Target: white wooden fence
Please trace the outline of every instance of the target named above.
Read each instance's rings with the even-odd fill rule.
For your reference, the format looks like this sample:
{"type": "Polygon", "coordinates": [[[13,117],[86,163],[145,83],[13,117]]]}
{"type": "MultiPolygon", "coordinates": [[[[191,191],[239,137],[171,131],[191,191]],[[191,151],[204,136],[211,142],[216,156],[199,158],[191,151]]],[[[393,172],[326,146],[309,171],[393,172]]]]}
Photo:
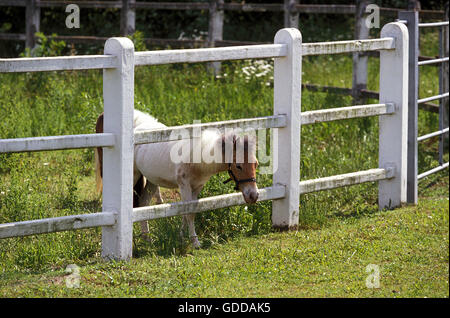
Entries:
{"type": "Polygon", "coordinates": [[[12,237],[102,226],[102,256],[109,259],[128,260],[132,255],[132,223],[139,221],[185,214],[244,204],[242,193],[227,194],[186,202],[171,203],[133,209],[132,201],[133,181],[133,146],[137,144],[166,141],[170,140],[170,132],[180,128],[172,127],[133,134],[134,80],[134,67],[138,65],[153,65],[173,63],[189,63],[261,58],[275,58],[274,73],[274,116],[199,124],[203,127],[278,128],[279,142],[278,152],[273,154],[278,162],[278,168],[273,175],[273,185],[259,190],[259,201],[272,200],[272,221],[275,228],[294,229],[298,223],[300,194],[379,180],[379,208],[394,208],[406,200],[406,162],[408,63],[408,32],[406,26],[400,23],[390,23],[383,27],[380,39],[302,44],[301,32],[292,28],[282,29],[275,35],[275,44],[202,49],[135,52],[132,42],[126,38],[110,38],[105,45],[104,55],[36,58],[0,59],[0,72],[24,72],[86,69],[103,69],[104,121],[104,133],[98,134],[27,138],[0,140],[0,153],[104,146],[103,212],[10,223],[0,225],[0,238],[12,237]],[[379,116],[379,168],[311,180],[300,181],[300,137],[301,125],[366,116],[379,116]],[[301,112],[301,94],[302,56],[351,52],[373,51],[380,50],[380,104],[354,106],[315,111],[301,112]]]}

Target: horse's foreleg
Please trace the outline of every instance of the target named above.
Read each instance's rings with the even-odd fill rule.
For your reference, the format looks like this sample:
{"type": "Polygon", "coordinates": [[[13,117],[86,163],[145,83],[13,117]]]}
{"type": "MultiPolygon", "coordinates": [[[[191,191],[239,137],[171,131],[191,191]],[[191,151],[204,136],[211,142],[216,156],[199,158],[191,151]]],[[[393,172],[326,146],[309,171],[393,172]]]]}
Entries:
{"type": "MultiPolygon", "coordinates": [[[[183,216],[183,220],[182,224],[181,235],[183,235],[183,231],[186,225],[188,226],[189,236],[194,248],[200,248],[200,243],[198,239],[198,237],[195,230],[195,214],[188,214],[183,216]]],[[[183,201],[194,200],[196,200],[201,189],[201,187],[198,189],[192,190],[190,186],[188,187],[184,187],[184,189],[180,188],[180,193],[183,201]]]]}
{"type": "MultiPolygon", "coordinates": [[[[183,218],[180,235],[183,236],[184,229],[187,225],[188,226],[189,236],[194,248],[200,248],[200,243],[199,243],[197,235],[195,231],[195,223],[194,225],[195,214],[188,214],[183,216],[183,218]]],[[[190,185],[183,184],[181,185],[180,186],[180,193],[182,201],[189,201],[197,198],[192,195],[194,194],[190,186],[190,185]]]]}
{"type": "Polygon", "coordinates": [[[187,224],[189,233],[190,240],[193,245],[194,248],[200,248],[200,243],[198,239],[198,237],[195,230],[195,214],[188,214],[183,216],[183,222],[187,224]]]}
{"type": "MultiPolygon", "coordinates": [[[[159,187],[151,183],[147,180],[147,182],[142,192],[139,196],[139,207],[148,206],[150,202],[153,195],[157,192],[159,195],[159,199],[162,200],[159,190],[159,187]]],[[[142,221],[140,222],[142,235],[144,239],[148,241],[149,240],[148,235],[149,231],[148,222],[146,221],[142,221]]],[[[158,202],[158,197],[157,200],[158,202]]]]}

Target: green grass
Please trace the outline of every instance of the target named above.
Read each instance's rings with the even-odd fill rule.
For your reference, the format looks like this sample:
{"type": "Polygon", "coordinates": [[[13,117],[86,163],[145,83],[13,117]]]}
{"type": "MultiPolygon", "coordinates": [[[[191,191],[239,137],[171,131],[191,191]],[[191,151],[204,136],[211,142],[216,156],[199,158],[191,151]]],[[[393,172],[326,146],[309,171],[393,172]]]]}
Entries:
{"type": "MultiPolygon", "coordinates": [[[[181,219],[177,217],[150,221],[151,243],[139,238],[139,225],[135,224],[133,253],[136,258],[129,263],[106,264],[101,259],[101,228],[0,240],[0,295],[5,297],[26,296],[247,296],[399,296],[418,297],[448,296],[448,169],[420,182],[420,206],[385,212],[377,212],[377,183],[371,183],[301,196],[299,231],[294,233],[274,233],[271,227],[271,203],[267,202],[245,208],[240,206],[197,214],[196,228],[204,249],[195,251],[178,236],[181,219]],[[370,263],[379,264],[382,275],[382,288],[375,290],[365,288],[365,266],[370,263]],[[81,266],[82,285],[80,289],[65,289],[65,267],[72,263],[81,266]]],[[[273,111],[272,73],[257,77],[258,69],[249,77],[241,69],[250,66],[248,62],[223,63],[223,78],[216,79],[201,65],[183,65],[136,68],[135,107],[150,113],[168,125],[187,124],[198,118],[203,122],[271,115],[273,111]]],[[[92,149],[0,155],[0,223],[101,211],[101,197],[96,193],[92,149]]],[[[94,131],[96,117],[103,109],[101,71],[78,71],[25,74],[0,74],[0,138],[89,133],[94,131]]],[[[300,164],[302,180],[374,168],[378,166],[378,118],[364,118],[302,127],[301,160],[300,164]]],[[[351,56],[305,57],[303,64],[303,82],[349,87],[351,82],[351,56]]],[[[352,105],[351,97],[302,91],[302,111],[352,105]]],[[[419,166],[422,172],[437,165],[437,144],[434,138],[420,147],[419,166]]],[[[437,72],[429,67],[421,73],[421,97],[437,94],[437,72]]],[[[226,173],[211,179],[201,193],[202,197],[233,192],[232,185],[223,185],[226,173]]],[[[419,118],[419,134],[438,130],[437,114],[421,112],[419,118]]],[[[369,59],[369,89],[378,89],[378,59],[369,59]]],[[[259,187],[271,186],[271,175],[257,174],[259,187]]],[[[176,192],[163,191],[165,201],[180,200],[176,192]]]]}
{"type": "Polygon", "coordinates": [[[421,200],[417,207],[411,206],[356,218],[343,217],[334,219],[324,228],[285,233],[272,233],[250,237],[238,237],[225,244],[216,245],[207,249],[191,251],[182,256],[173,255],[161,256],[149,254],[139,256],[129,262],[105,263],[96,258],[84,260],[80,266],[80,288],[67,288],[66,283],[68,275],[60,265],[49,270],[24,272],[7,271],[0,274],[0,296],[5,297],[448,297],[448,248],[449,240],[448,225],[448,196],[421,200]],[[378,265],[380,270],[380,287],[375,289],[366,288],[366,267],[370,264],[378,265]]]}

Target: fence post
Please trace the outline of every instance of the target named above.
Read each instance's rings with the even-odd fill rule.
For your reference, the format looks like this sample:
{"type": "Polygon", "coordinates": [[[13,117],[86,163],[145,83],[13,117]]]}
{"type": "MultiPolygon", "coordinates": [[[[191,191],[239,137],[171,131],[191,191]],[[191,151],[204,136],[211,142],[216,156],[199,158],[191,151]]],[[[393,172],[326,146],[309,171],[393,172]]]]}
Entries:
{"type": "Polygon", "coordinates": [[[26,35],[26,39],[25,44],[26,48],[30,48],[30,49],[34,48],[35,44],[35,32],[39,32],[40,26],[40,8],[38,5],[40,0],[27,0],[26,3],[26,32],[25,30],[26,35]]]}
{"type": "MultiPolygon", "coordinates": [[[[444,135],[440,135],[438,143],[438,160],[440,166],[444,163],[443,159],[444,145],[444,135]]],[[[438,35],[439,47],[439,58],[444,57],[444,41],[443,37],[444,27],[439,27],[438,35]]],[[[439,63],[439,86],[438,93],[439,95],[443,94],[445,89],[443,85],[444,69],[444,63],[439,63]]],[[[444,109],[443,111],[444,103],[444,99],[439,99],[439,130],[443,130],[444,118],[444,109]]]]}
{"type": "Polygon", "coordinates": [[[284,0],[284,27],[287,28],[299,28],[299,14],[297,9],[295,5],[299,4],[299,0],[284,0]]]}
{"type": "Polygon", "coordinates": [[[287,116],[287,126],[279,129],[278,133],[278,137],[281,142],[278,142],[278,149],[274,149],[274,166],[277,170],[273,172],[273,184],[281,184],[286,186],[286,194],[284,198],[272,201],[272,221],[273,227],[285,230],[290,229],[294,229],[298,226],[299,210],[299,198],[300,194],[299,190],[300,176],[300,139],[301,123],[300,119],[301,105],[301,89],[302,37],[299,29],[289,28],[278,31],[275,37],[275,44],[287,44],[287,57],[276,58],[274,62],[274,115],[283,114],[287,116]]]}
{"type": "Polygon", "coordinates": [[[420,10],[420,1],[416,0],[408,0],[407,5],[407,10],[410,11],[415,11],[420,10]]]}
{"type": "Polygon", "coordinates": [[[393,168],[394,177],[388,179],[379,181],[379,188],[378,199],[379,209],[399,207],[402,202],[406,202],[407,147],[408,103],[408,30],[404,24],[396,22],[385,25],[381,31],[381,37],[391,37],[395,39],[395,50],[382,50],[380,53],[380,103],[394,103],[396,110],[395,114],[379,117],[379,167],[384,169],[393,168]]]}
{"type": "Polygon", "coordinates": [[[106,226],[102,228],[102,256],[107,259],[126,260],[132,257],[132,234],[133,224],[132,220],[133,198],[133,160],[134,152],[133,139],[134,79],[134,47],[132,41],[126,38],[110,38],[105,43],[104,54],[117,56],[117,68],[111,69],[104,69],[103,74],[104,122],[104,132],[116,134],[116,145],[111,148],[104,148],[103,155],[103,211],[116,213],[116,224],[112,226],[106,226]]]}
{"type": "MultiPolygon", "coordinates": [[[[449,99],[448,97],[441,100],[442,104],[442,122],[443,128],[449,127],[449,99]]],[[[442,83],[443,93],[447,92],[449,88],[449,62],[445,62],[447,63],[442,63],[442,83]]],[[[443,56],[448,57],[449,55],[449,26],[442,27],[442,36],[443,42],[442,44],[443,56]]],[[[448,149],[449,143],[449,134],[447,133],[443,135],[443,144],[444,148],[448,149]]],[[[448,0],[445,4],[445,20],[449,22],[449,3],[448,0]]]]}
{"type": "Polygon", "coordinates": [[[408,130],[407,153],[407,202],[410,203],[417,204],[418,200],[418,182],[417,178],[418,172],[418,144],[417,140],[418,136],[418,106],[417,102],[418,98],[419,74],[418,69],[419,43],[419,36],[418,21],[419,23],[418,11],[403,11],[398,14],[398,19],[407,21],[407,25],[409,38],[409,48],[408,52],[409,56],[408,69],[408,130]]]}
{"type": "Polygon", "coordinates": [[[131,35],[134,34],[135,30],[135,0],[122,0],[121,16],[120,23],[120,34],[123,36],[131,35]]]}
{"type": "MultiPolygon", "coordinates": [[[[368,55],[364,52],[353,52],[352,90],[353,104],[356,105],[360,104],[364,104],[361,91],[363,89],[367,89],[368,65],[368,55]]],[[[365,19],[366,15],[365,9],[369,2],[368,0],[356,0],[355,23],[355,39],[369,39],[369,29],[366,25],[365,19]]]]}
{"type": "MultiPolygon", "coordinates": [[[[208,39],[208,47],[215,47],[215,41],[221,41],[223,38],[223,30],[224,16],[224,12],[221,6],[222,6],[225,0],[210,0],[209,11],[208,39]]],[[[221,62],[212,62],[208,63],[208,67],[212,69],[215,75],[220,73],[221,66],[221,62]]]]}

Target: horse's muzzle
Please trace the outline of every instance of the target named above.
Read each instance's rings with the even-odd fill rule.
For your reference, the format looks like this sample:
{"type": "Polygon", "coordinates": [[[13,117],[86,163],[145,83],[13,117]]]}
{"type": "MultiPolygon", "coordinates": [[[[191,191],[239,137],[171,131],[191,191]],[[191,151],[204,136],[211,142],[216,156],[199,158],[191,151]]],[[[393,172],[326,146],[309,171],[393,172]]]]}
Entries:
{"type": "Polygon", "coordinates": [[[243,195],[244,199],[245,200],[247,204],[252,204],[256,203],[259,196],[259,193],[255,190],[251,189],[253,190],[247,191],[243,191],[243,195]]]}

